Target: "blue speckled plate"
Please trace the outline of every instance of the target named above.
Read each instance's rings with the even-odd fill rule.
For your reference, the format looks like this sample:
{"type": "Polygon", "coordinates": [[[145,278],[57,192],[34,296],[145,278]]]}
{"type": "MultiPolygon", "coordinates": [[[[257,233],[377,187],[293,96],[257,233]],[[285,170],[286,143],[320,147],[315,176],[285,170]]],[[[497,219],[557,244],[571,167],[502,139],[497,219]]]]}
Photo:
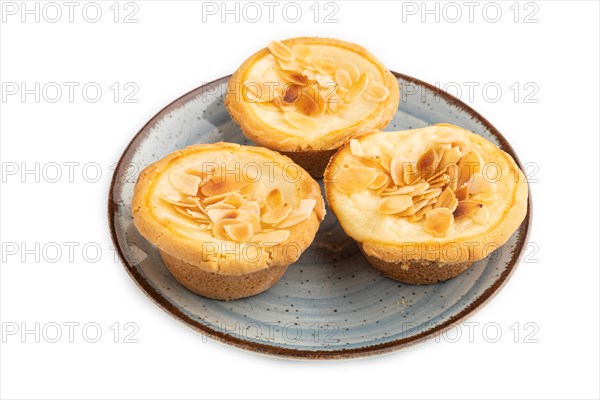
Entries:
{"type": "MultiPolygon", "coordinates": [[[[333,214],[329,211],[312,245],[273,288],[254,297],[230,302],[215,301],[194,294],[183,287],[170,275],[156,249],[141,237],[134,227],[130,207],[135,180],[143,168],[176,150],[192,144],[222,141],[250,144],[230,118],[223,103],[228,76],[196,89],[180,98],[158,113],[135,137],[124,152],[113,178],[109,200],[109,221],[113,239],[126,269],[146,294],[166,311],[195,329],[229,344],[251,350],[280,356],[310,358],[341,358],[371,355],[393,350],[431,338],[463,320],[489,300],[504,284],[515,268],[527,236],[531,215],[530,211],[521,226],[505,245],[458,277],[439,284],[423,286],[401,284],[385,277],[369,265],[352,240],[345,235],[333,214]]],[[[449,122],[483,135],[518,160],[511,147],[495,128],[482,117],[460,101],[430,85],[397,73],[402,93],[399,110],[386,130],[400,130],[423,127],[440,122],[449,122]]]]}

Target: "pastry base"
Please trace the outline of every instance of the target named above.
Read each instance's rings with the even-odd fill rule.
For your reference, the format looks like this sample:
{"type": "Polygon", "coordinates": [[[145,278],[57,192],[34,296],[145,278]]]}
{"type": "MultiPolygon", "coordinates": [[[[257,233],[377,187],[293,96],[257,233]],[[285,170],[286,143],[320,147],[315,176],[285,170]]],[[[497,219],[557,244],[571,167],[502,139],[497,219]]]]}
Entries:
{"type": "Polygon", "coordinates": [[[205,271],[198,267],[180,260],[160,250],[160,254],[171,274],[184,286],[195,293],[210,298],[220,300],[231,300],[243,298],[258,294],[270,288],[282,277],[288,266],[273,266],[251,273],[239,275],[227,275],[205,271]]]}
{"type": "Polygon", "coordinates": [[[331,157],[336,153],[337,149],[332,149],[328,150],[314,150],[291,152],[286,152],[280,151],[280,153],[290,158],[304,169],[315,179],[322,178],[326,167],[331,157]]]}
{"type": "Polygon", "coordinates": [[[471,261],[452,263],[415,259],[404,260],[397,263],[393,262],[389,262],[367,254],[363,249],[362,243],[358,246],[363,254],[372,266],[380,271],[389,278],[398,281],[411,284],[431,284],[441,282],[455,277],[461,274],[473,264],[471,261]]]}

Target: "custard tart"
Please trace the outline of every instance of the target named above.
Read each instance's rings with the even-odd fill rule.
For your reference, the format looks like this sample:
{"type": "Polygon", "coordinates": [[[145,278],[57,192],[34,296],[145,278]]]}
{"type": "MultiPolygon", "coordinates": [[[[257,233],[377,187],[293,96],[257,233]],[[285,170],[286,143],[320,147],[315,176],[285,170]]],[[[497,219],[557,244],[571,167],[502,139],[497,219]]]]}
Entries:
{"type": "Polygon", "coordinates": [[[324,203],[319,186],[303,169],[286,157],[267,149],[228,143],[194,145],[173,153],[143,169],[136,184],[132,205],[135,226],[145,238],[157,247],[168,269],[180,283],[195,293],[211,298],[229,300],[254,295],[270,288],[312,242],[325,213],[324,203]]]}
{"type": "Polygon", "coordinates": [[[475,261],[482,259],[505,243],[520,225],[527,213],[528,186],[521,170],[512,157],[484,138],[459,127],[447,124],[439,124],[425,128],[396,132],[379,132],[367,134],[353,139],[333,156],[325,172],[325,191],[330,208],[347,234],[354,239],[369,262],[386,275],[396,280],[416,284],[427,284],[446,280],[462,273],[475,261]]]}
{"type": "Polygon", "coordinates": [[[357,134],[385,127],[393,117],[399,102],[399,87],[397,79],[369,52],[358,45],[335,39],[310,37],[303,37],[273,42],[247,59],[229,80],[225,102],[227,109],[247,137],[260,145],[280,152],[290,157],[309,172],[314,177],[321,177],[329,159],[341,145],[357,134]]]}

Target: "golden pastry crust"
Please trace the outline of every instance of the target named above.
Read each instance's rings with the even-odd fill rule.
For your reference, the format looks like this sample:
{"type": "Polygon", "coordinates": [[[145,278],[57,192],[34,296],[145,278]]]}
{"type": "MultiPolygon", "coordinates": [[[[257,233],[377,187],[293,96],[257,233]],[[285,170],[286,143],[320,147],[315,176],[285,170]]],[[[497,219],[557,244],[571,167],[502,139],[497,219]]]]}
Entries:
{"type": "Polygon", "coordinates": [[[432,234],[427,237],[423,230],[413,229],[406,232],[418,233],[418,240],[411,236],[386,240],[373,240],[366,235],[359,236],[351,221],[343,219],[342,212],[347,205],[333,181],[335,174],[346,157],[352,154],[350,143],[340,148],[330,161],[325,173],[325,194],[331,210],[338,218],[345,231],[358,242],[361,249],[373,265],[391,276],[391,270],[403,268],[396,276],[403,276],[405,281],[413,283],[428,283],[446,279],[460,273],[475,261],[485,258],[488,254],[504,244],[520,225],[527,213],[528,189],[524,175],[513,159],[490,142],[480,136],[450,124],[440,124],[412,131],[376,133],[368,134],[357,138],[359,142],[371,137],[376,138],[380,135],[414,135],[447,134],[458,135],[471,144],[479,146],[494,157],[493,161],[507,170],[514,171],[514,184],[509,185],[510,191],[499,193],[506,205],[501,211],[491,210],[496,222],[477,229],[476,234],[469,234],[468,230],[446,237],[438,237],[432,234]],[[426,274],[422,277],[423,267],[428,261],[439,263],[442,268],[430,269],[432,275],[426,274]],[[449,266],[453,273],[443,269],[444,264],[449,266]]]}
{"type": "MultiPolygon", "coordinates": [[[[389,91],[389,95],[365,118],[356,121],[350,125],[327,132],[310,141],[302,136],[288,134],[276,126],[272,126],[264,122],[239,92],[246,81],[249,72],[256,62],[268,56],[270,52],[267,48],[260,50],[245,61],[229,80],[225,103],[228,110],[232,117],[240,126],[245,136],[262,146],[286,153],[302,166],[308,169],[312,165],[302,162],[311,158],[310,153],[337,149],[351,138],[364,132],[384,128],[394,116],[399,103],[399,87],[398,82],[391,72],[367,50],[358,45],[335,39],[311,37],[300,37],[281,41],[290,48],[296,45],[312,45],[335,46],[356,53],[375,66],[381,75],[382,83],[389,91]]],[[[322,168],[319,173],[313,176],[322,177],[322,168]]]]}
{"type": "MultiPolygon", "coordinates": [[[[301,168],[293,168],[301,174],[296,183],[296,189],[301,199],[314,199],[316,203],[308,219],[288,228],[290,233],[288,238],[275,246],[266,247],[256,244],[252,246],[253,253],[244,255],[232,250],[232,247],[214,246],[210,240],[199,243],[197,239],[185,236],[161,222],[150,203],[151,196],[157,181],[178,161],[188,156],[207,154],[214,151],[228,150],[261,156],[284,165],[292,165],[292,160],[277,153],[263,148],[221,142],[219,143],[194,145],[172,153],[144,169],[141,173],[137,182],[132,202],[132,208],[135,226],[141,234],[161,251],[181,261],[204,271],[224,275],[234,276],[256,272],[267,268],[287,266],[297,260],[301,254],[311,243],[325,214],[324,204],[319,185],[301,168]]],[[[235,246],[241,244],[233,242],[235,246]]]]}

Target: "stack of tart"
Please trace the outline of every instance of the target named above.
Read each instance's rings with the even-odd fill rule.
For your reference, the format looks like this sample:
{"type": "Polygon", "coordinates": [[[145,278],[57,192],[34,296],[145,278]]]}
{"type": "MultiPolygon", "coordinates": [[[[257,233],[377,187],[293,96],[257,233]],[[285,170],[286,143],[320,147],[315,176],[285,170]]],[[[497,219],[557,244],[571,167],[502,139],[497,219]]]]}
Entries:
{"type": "Polygon", "coordinates": [[[448,123],[402,132],[381,132],[398,109],[399,95],[398,81],[377,59],[360,46],[334,39],[300,38],[272,42],[249,58],[229,80],[225,105],[246,136],[260,146],[220,143],[195,145],[175,152],[147,167],[139,177],[132,204],[135,225],[140,233],[157,247],[168,269],[181,284],[198,294],[215,299],[231,300],[254,295],[270,288],[312,243],[326,210],[318,183],[312,178],[324,176],[326,199],[345,232],[356,241],[369,262],[392,279],[418,284],[432,283],[452,278],[505,243],[526,216],[528,190],[523,174],[512,158],[486,139],[448,123]]]}

